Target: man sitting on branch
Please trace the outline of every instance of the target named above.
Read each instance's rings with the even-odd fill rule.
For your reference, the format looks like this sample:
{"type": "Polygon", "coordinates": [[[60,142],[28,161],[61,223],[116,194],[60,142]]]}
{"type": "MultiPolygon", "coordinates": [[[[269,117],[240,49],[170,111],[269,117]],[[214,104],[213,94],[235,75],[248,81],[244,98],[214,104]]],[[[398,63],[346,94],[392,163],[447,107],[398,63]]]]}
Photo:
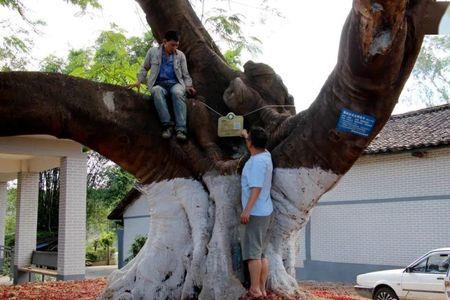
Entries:
{"type": "Polygon", "coordinates": [[[178,50],[180,35],[178,31],[168,31],[164,37],[162,45],[156,48],[150,48],[147,53],[144,62],[138,75],[138,79],[136,83],[128,87],[132,88],[135,87],[139,89],[141,84],[146,80],[148,71],[150,70],[150,75],[147,81],[149,91],[150,91],[161,122],[163,126],[162,137],[168,139],[172,137],[174,124],[172,121],[168,106],[166,101],[169,95],[172,100],[175,119],[176,138],[184,142],[187,138],[187,129],[186,122],[187,118],[186,97],[186,90],[190,95],[194,95],[196,91],[193,87],[192,80],[189,74],[185,55],[182,51],[178,50]]]}

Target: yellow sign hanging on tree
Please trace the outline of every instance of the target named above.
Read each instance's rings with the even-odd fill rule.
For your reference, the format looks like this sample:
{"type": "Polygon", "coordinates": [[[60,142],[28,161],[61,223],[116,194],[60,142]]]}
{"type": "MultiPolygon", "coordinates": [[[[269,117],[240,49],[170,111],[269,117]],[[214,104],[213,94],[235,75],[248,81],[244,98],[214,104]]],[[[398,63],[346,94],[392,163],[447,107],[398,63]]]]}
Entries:
{"type": "Polygon", "coordinates": [[[218,136],[221,137],[236,137],[240,136],[243,129],[244,124],[244,120],[243,116],[237,116],[233,113],[228,113],[227,116],[221,117],[218,120],[218,136]]]}

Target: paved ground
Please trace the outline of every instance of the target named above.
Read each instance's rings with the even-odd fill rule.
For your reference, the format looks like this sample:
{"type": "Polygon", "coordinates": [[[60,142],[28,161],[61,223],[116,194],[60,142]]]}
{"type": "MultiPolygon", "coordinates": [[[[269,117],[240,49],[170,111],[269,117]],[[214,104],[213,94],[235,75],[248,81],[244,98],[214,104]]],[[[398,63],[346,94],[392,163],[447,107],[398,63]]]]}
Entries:
{"type": "Polygon", "coordinates": [[[102,277],[106,277],[114,271],[117,270],[118,266],[117,265],[113,265],[111,266],[94,266],[86,267],[86,279],[90,279],[102,277]]]}
{"type": "Polygon", "coordinates": [[[8,276],[0,276],[0,285],[8,285],[12,284],[12,282],[8,276]]]}

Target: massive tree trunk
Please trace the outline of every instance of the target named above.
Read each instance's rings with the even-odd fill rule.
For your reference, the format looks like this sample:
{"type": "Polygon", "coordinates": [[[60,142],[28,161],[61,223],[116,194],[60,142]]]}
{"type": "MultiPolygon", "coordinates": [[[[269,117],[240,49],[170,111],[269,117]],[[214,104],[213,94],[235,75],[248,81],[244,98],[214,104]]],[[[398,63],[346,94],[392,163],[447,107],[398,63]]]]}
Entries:
{"type": "Polygon", "coordinates": [[[136,176],[142,184],[143,196],[150,204],[150,225],[147,242],[137,257],[124,268],[110,276],[109,284],[102,297],[106,299],[234,299],[244,292],[241,267],[231,257],[239,258],[238,226],[240,187],[238,174],[221,175],[221,172],[235,170],[236,158],[245,154],[242,142],[236,138],[221,139],[217,137],[217,116],[205,107],[204,102],[223,114],[232,111],[238,114],[245,114],[258,108],[262,109],[246,118],[246,126],[261,125],[270,133],[270,147],[275,165],[272,194],[275,208],[268,254],[270,261],[269,287],[276,292],[285,295],[301,295],[295,280],[295,242],[299,231],[306,223],[312,210],[324,193],[331,189],[348,170],[388,120],[417,57],[424,34],[422,23],[432,0],[355,0],[343,30],[337,64],[315,101],[309,109],[298,114],[291,108],[261,108],[267,105],[293,105],[293,100],[279,76],[267,65],[248,62],[242,72],[233,71],[225,62],[217,47],[202,25],[187,0],[138,0],[157,39],[168,29],[181,30],[181,49],[186,53],[190,70],[199,93],[197,99],[188,99],[190,141],[183,144],[162,140],[159,135],[161,129],[154,106],[143,96],[121,87],[97,83],[58,74],[12,72],[0,74],[0,135],[47,134],[75,140],[106,156],[136,176]],[[341,132],[335,128],[343,108],[375,117],[375,127],[368,137],[341,132]]]}

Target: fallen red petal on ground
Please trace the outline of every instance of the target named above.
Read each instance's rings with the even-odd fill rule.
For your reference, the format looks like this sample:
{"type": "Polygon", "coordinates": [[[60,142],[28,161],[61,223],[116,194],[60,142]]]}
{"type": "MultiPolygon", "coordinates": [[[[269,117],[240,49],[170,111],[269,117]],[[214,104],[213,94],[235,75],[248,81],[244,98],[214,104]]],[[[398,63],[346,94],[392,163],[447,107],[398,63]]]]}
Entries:
{"type": "MultiPolygon", "coordinates": [[[[75,281],[39,282],[13,286],[9,285],[0,286],[0,300],[6,299],[11,300],[71,300],[75,299],[80,300],[95,300],[106,286],[106,279],[102,278],[93,280],[75,281]]],[[[362,298],[353,295],[351,286],[345,286],[329,284],[313,283],[300,285],[307,296],[296,298],[290,298],[281,296],[269,291],[267,297],[257,298],[261,300],[308,300],[317,299],[324,300],[328,299],[333,300],[357,300],[362,298]]],[[[239,300],[249,300],[256,299],[244,294],[239,300]]]]}
{"type": "Polygon", "coordinates": [[[11,286],[0,286],[0,299],[17,300],[71,300],[75,299],[82,300],[91,300],[96,298],[106,286],[106,279],[102,279],[75,281],[42,282],[11,286]]]}

